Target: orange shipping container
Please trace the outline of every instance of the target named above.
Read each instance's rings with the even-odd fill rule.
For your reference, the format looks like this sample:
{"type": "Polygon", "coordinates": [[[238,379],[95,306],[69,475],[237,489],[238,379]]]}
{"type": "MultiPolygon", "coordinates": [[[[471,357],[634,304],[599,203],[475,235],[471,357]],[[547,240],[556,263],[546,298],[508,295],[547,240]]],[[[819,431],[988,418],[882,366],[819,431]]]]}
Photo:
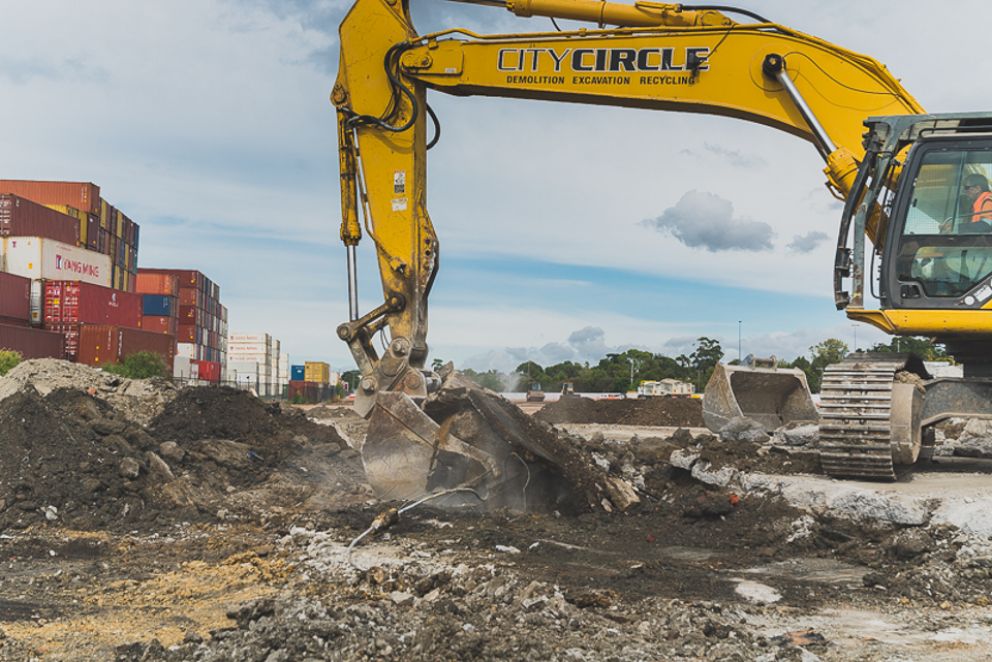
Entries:
{"type": "Polygon", "coordinates": [[[100,190],[98,186],[92,183],[74,182],[40,181],[0,179],[0,193],[9,193],[21,196],[44,205],[52,204],[61,205],[68,205],[77,209],[99,214],[101,205],[100,190]]]}

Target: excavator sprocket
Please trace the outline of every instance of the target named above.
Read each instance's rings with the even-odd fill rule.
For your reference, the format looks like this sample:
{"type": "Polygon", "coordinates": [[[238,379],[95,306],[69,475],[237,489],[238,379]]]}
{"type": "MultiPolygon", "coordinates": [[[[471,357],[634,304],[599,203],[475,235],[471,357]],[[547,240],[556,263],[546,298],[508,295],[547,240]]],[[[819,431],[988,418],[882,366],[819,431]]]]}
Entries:
{"type": "Polygon", "coordinates": [[[923,378],[928,376],[921,361],[912,355],[885,353],[856,353],[826,368],[821,387],[820,461],[824,472],[833,477],[884,480],[896,480],[898,467],[916,463],[921,447],[921,426],[924,397],[923,378]]]}

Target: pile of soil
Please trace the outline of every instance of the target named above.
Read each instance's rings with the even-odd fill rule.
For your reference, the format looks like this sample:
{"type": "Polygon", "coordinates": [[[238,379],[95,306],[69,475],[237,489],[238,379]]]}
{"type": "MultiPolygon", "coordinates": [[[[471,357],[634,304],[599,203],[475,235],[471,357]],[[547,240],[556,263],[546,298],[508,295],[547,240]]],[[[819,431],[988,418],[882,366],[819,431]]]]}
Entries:
{"type": "Polygon", "coordinates": [[[580,397],[565,397],[547,405],[535,414],[535,418],[553,424],[569,423],[586,424],[591,423],[648,426],[683,427],[704,427],[701,401],[697,399],[657,397],[641,399],[596,400],[580,397]]]}
{"type": "Polygon", "coordinates": [[[332,428],[316,425],[297,413],[285,413],[233,389],[206,387],[184,390],[148,428],[142,427],[103,400],[76,389],[58,389],[44,396],[28,385],[0,402],[0,531],[46,522],[86,529],[160,525],[183,520],[233,519],[257,516],[286,502],[299,503],[322,490],[337,490],[342,496],[368,493],[357,452],[350,451],[332,428]]]}
{"type": "Polygon", "coordinates": [[[304,413],[291,407],[284,407],[278,403],[263,403],[246,391],[224,387],[189,388],[181,392],[149,426],[150,431],[159,438],[185,442],[211,438],[232,440],[271,449],[279,449],[299,435],[304,435],[313,441],[336,443],[343,441],[333,428],[319,425],[309,420],[304,413]]]}

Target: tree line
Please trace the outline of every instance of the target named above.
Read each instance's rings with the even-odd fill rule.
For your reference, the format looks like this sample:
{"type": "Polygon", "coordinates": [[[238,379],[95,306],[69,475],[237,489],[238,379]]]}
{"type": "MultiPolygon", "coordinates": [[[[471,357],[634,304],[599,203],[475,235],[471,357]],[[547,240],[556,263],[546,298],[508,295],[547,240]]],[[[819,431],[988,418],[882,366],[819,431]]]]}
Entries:
{"type": "MultiPolygon", "coordinates": [[[[461,372],[481,386],[497,391],[526,391],[536,384],[544,391],[557,392],[566,381],[572,383],[576,392],[624,392],[636,389],[640,381],[672,378],[693,384],[698,392],[702,392],[716,365],[725,356],[719,340],[701,336],[696,341],[692,352],[674,357],[637,349],[608,354],[595,364],[566,361],[547,366],[530,361],[519,364],[512,375],[493,370],[483,372],[466,369],[461,372]]],[[[809,354],[778,362],[779,367],[800,369],[805,373],[812,393],[819,393],[825,368],[843,359],[850,351],[847,343],[835,338],[829,338],[809,348],[809,354]]],[[[914,353],[925,360],[951,360],[943,347],[924,338],[906,337],[873,345],[866,351],[887,353],[892,352],[914,353]]],[[[728,364],[736,365],[740,362],[735,359],[728,364]]]]}

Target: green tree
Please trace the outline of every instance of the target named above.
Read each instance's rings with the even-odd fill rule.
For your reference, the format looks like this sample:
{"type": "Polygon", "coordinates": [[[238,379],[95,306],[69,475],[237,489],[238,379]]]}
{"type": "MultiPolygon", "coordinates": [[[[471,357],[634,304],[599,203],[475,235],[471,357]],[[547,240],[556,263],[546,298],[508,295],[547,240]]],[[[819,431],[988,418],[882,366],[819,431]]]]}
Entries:
{"type": "Polygon", "coordinates": [[[361,379],[361,372],[356,369],[343,372],[340,377],[341,381],[348,384],[349,390],[353,392],[356,390],[361,379]]]}
{"type": "Polygon", "coordinates": [[[443,359],[439,358],[433,358],[431,366],[433,371],[437,372],[442,368],[445,363],[443,359]]]}
{"type": "Polygon", "coordinates": [[[848,346],[841,340],[834,338],[829,338],[810,348],[812,358],[807,376],[810,389],[813,393],[819,393],[821,389],[822,379],[825,368],[829,365],[840,362],[849,352],[848,346]]]}
{"type": "Polygon", "coordinates": [[[22,356],[18,351],[4,349],[0,349],[0,376],[3,376],[22,361],[22,356]]]}
{"type": "Polygon", "coordinates": [[[104,371],[124,377],[134,379],[144,379],[158,377],[171,377],[163,357],[155,352],[139,351],[126,356],[123,362],[119,364],[109,364],[102,367],[104,371]]]}
{"type": "Polygon", "coordinates": [[[873,346],[869,351],[883,353],[893,352],[914,354],[927,361],[954,359],[948,355],[944,346],[936,343],[927,338],[917,337],[895,337],[888,343],[879,343],[873,346]]]}

